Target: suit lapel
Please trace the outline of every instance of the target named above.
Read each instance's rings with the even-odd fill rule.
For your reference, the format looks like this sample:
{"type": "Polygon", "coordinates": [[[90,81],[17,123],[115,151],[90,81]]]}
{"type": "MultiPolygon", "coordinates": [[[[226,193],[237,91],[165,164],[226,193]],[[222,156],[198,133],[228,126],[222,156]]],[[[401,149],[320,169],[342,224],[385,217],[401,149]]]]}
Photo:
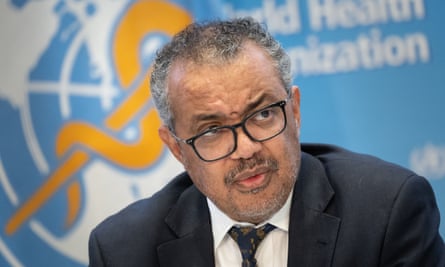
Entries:
{"type": "MultiPolygon", "coordinates": [[[[303,152],[299,176],[294,191],[290,217],[288,261],[288,267],[299,266],[322,267],[331,266],[332,259],[341,219],[324,212],[334,194],[328,180],[322,164],[315,158],[303,152]]],[[[161,267],[185,266],[198,267],[214,266],[213,239],[208,208],[205,197],[192,185],[181,196],[165,220],[173,232],[178,238],[162,244],[158,247],[158,255],[161,267]]]]}
{"type": "Polygon", "coordinates": [[[299,176],[294,191],[290,217],[291,215],[289,230],[289,248],[288,267],[299,266],[322,267],[331,266],[332,259],[340,223],[340,219],[324,212],[334,194],[334,192],[329,183],[322,164],[317,160],[308,154],[302,153],[302,161],[299,176]]]}
{"type": "Polygon", "coordinates": [[[161,267],[166,267],[187,266],[200,267],[214,266],[213,239],[207,203],[204,196],[193,186],[183,193],[177,202],[178,204],[174,207],[166,218],[166,222],[174,233],[179,237],[163,244],[158,247],[158,255],[161,267]]]}

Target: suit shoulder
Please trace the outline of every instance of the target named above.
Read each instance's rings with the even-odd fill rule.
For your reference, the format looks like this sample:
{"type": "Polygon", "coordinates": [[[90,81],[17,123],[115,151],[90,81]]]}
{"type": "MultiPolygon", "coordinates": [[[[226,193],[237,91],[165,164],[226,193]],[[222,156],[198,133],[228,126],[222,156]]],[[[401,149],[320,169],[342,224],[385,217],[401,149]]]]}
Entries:
{"type": "Polygon", "coordinates": [[[166,217],[172,207],[176,205],[184,191],[189,191],[192,187],[192,182],[187,174],[183,173],[175,178],[161,190],[150,197],[142,200],[137,201],[101,222],[90,234],[89,243],[89,248],[90,262],[96,263],[101,266],[103,261],[107,266],[158,266],[156,248],[162,243],[175,238],[175,235],[165,222],[166,217]]]}
{"type": "Polygon", "coordinates": [[[429,182],[424,178],[405,168],[369,155],[355,153],[335,146],[317,145],[312,145],[305,151],[311,154],[305,155],[324,169],[323,173],[334,193],[329,208],[329,213],[342,217],[344,225],[359,229],[369,229],[373,227],[375,232],[381,231],[390,218],[394,208],[402,206],[409,207],[405,210],[411,209],[415,206],[435,205],[435,197],[429,182]],[[373,226],[368,225],[373,221],[373,226]],[[381,228],[377,229],[380,224],[381,228]]]}
{"type": "Polygon", "coordinates": [[[129,233],[135,233],[135,234],[149,231],[149,229],[159,229],[158,226],[161,226],[166,215],[183,192],[193,184],[186,173],[182,173],[176,177],[163,188],[152,196],[144,199],[142,199],[130,204],[126,207],[102,221],[93,231],[94,234],[104,236],[110,235],[115,235],[117,230],[125,229],[129,233]],[[148,228],[147,225],[152,225],[153,227],[148,228]]]}
{"type": "Polygon", "coordinates": [[[412,171],[396,164],[386,161],[370,155],[353,152],[336,146],[315,144],[309,144],[307,145],[302,145],[302,150],[318,160],[323,166],[328,177],[333,186],[338,188],[359,187],[365,187],[370,190],[379,188],[384,191],[387,190],[397,190],[408,180],[413,179],[426,180],[419,176],[412,171]]]}

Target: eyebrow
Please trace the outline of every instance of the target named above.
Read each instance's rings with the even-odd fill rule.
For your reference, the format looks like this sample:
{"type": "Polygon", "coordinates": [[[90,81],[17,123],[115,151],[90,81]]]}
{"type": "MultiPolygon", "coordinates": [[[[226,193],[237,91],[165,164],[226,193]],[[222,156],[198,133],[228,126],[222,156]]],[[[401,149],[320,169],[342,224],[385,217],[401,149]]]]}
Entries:
{"type": "MultiPolygon", "coordinates": [[[[216,112],[218,113],[208,114],[199,114],[193,117],[191,121],[192,126],[191,128],[192,132],[197,133],[196,129],[198,125],[199,122],[217,120],[227,117],[227,115],[220,112],[216,112]]],[[[248,115],[255,109],[259,107],[265,100],[266,99],[271,98],[272,94],[266,93],[267,94],[263,94],[257,99],[253,102],[247,104],[246,108],[241,112],[242,118],[243,118],[248,115]]]]}
{"type": "Polygon", "coordinates": [[[267,94],[263,94],[257,99],[253,102],[249,103],[242,113],[243,117],[242,115],[243,118],[249,114],[254,110],[259,107],[261,103],[263,103],[265,99],[270,98],[271,95],[266,93],[267,94]]]}

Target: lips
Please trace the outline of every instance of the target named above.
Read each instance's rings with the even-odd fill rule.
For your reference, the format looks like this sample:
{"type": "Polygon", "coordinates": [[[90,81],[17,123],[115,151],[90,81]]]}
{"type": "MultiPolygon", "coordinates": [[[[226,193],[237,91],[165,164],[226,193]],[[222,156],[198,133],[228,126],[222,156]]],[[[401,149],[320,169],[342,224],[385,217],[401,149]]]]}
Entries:
{"type": "Polygon", "coordinates": [[[233,184],[237,186],[241,191],[247,191],[251,192],[253,191],[257,191],[267,186],[270,180],[269,176],[266,174],[271,171],[267,168],[263,167],[264,168],[259,168],[254,170],[248,171],[243,172],[236,176],[233,184]]]}

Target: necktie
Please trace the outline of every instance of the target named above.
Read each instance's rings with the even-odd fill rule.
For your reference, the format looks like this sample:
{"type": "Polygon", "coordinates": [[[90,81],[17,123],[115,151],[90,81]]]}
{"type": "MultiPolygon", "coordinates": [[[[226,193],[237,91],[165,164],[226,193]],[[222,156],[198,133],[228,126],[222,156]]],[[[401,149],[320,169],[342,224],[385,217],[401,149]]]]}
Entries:
{"type": "Polygon", "coordinates": [[[256,267],[257,265],[255,255],[256,250],[260,243],[265,237],[269,232],[276,228],[272,224],[267,224],[259,228],[247,227],[237,227],[235,226],[230,229],[228,233],[238,244],[242,255],[242,267],[256,267]]]}

